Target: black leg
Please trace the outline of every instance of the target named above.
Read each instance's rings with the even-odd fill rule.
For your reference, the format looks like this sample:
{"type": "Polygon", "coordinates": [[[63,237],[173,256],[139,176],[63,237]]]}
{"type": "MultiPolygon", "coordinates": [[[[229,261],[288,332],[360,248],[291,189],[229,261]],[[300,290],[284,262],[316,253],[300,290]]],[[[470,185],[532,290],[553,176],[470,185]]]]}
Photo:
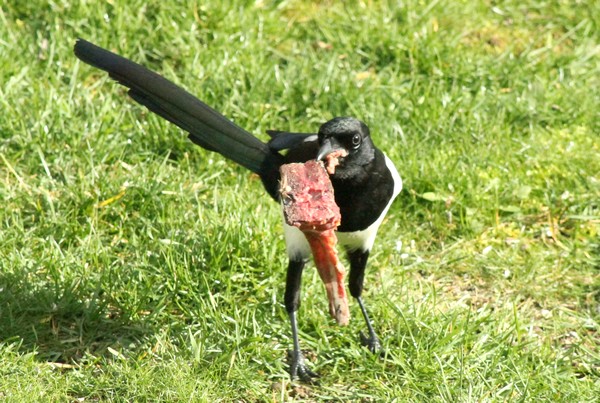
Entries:
{"type": "Polygon", "coordinates": [[[349,287],[350,293],[357,301],[359,305],[366,323],[369,335],[365,336],[362,331],[360,334],[361,343],[370,349],[370,351],[374,353],[383,353],[381,344],[373,328],[368,314],[361,297],[363,287],[366,264],[369,256],[369,250],[364,251],[359,249],[357,250],[347,251],[348,258],[350,262],[349,287]]]}
{"type": "Polygon", "coordinates": [[[319,376],[309,369],[305,362],[306,361],[302,352],[300,349],[296,313],[300,305],[300,295],[301,277],[305,262],[303,259],[297,260],[290,259],[287,273],[286,288],[284,299],[285,307],[290,319],[293,341],[293,350],[290,354],[290,368],[289,370],[292,380],[298,377],[305,382],[311,383],[319,376]]]}
{"type": "Polygon", "coordinates": [[[365,308],[361,297],[357,297],[357,301],[360,307],[367,326],[368,331],[369,335],[368,338],[362,331],[360,334],[361,344],[369,349],[374,354],[378,353],[381,355],[385,354],[385,352],[382,348],[380,341],[376,334],[374,330],[367,312],[365,308]]]}

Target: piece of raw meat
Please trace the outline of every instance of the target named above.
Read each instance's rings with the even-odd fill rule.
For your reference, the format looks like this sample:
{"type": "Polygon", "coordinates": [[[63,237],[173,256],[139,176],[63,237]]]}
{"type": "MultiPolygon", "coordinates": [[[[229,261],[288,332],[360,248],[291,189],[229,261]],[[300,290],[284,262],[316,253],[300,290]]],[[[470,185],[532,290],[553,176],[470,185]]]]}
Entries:
{"type": "Polygon", "coordinates": [[[298,227],[304,234],[310,245],[318,272],[325,285],[329,301],[330,313],[340,325],[347,325],[349,320],[348,302],[344,286],[345,270],[338,258],[336,247],[337,241],[335,230],[339,225],[341,220],[340,210],[335,202],[332,184],[323,163],[312,160],[305,163],[294,163],[280,166],[281,180],[280,191],[285,219],[288,225],[298,227]]]}

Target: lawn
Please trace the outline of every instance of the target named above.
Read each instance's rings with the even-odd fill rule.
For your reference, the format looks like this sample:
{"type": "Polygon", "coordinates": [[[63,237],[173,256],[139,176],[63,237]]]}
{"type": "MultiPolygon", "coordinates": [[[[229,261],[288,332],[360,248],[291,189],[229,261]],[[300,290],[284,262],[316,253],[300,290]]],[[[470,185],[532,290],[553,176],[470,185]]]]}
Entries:
{"type": "Polygon", "coordinates": [[[522,1],[251,1],[4,1],[0,1],[0,329],[0,400],[13,401],[452,401],[596,401],[600,395],[600,3],[593,1],[526,0],[522,1]],[[331,117],[353,115],[369,124],[375,143],[396,163],[406,185],[383,224],[367,272],[365,299],[387,354],[379,359],[358,344],[358,333],[364,326],[358,306],[351,301],[351,326],[339,328],[329,316],[324,288],[312,266],[304,273],[303,304],[299,312],[302,348],[308,350],[312,368],[322,375],[318,386],[290,382],[285,360],[292,341],[283,302],[286,259],[278,206],[266,198],[259,179],[219,156],[192,145],[182,131],[129,100],[123,88],[73,56],[72,45],[79,36],[159,71],[264,140],[266,129],[313,131],[331,117]]]}

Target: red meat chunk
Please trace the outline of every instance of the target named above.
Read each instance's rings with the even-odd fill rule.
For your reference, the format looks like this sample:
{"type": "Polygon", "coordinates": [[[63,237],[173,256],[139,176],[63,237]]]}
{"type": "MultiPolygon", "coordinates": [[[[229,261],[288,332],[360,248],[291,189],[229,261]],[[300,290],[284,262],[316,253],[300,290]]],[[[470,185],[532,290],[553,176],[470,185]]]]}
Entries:
{"type": "Polygon", "coordinates": [[[335,202],[333,188],[327,172],[322,163],[313,160],[303,164],[297,163],[283,165],[280,170],[281,174],[281,182],[280,191],[285,219],[289,225],[298,227],[304,234],[308,241],[320,276],[325,285],[329,301],[330,313],[340,325],[347,325],[349,320],[348,302],[344,286],[345,269],[339,260],[336,249],[337,239],[335,231],[341,220],[339,208],[335,202]]]}

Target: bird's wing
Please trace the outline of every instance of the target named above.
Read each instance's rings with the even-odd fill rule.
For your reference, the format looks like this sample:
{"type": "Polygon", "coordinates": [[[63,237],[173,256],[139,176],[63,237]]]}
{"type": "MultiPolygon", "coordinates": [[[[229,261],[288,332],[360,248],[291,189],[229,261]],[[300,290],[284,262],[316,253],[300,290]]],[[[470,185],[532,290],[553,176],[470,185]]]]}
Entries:
{"type": "Polygon", "coordinates": [[[303,144],[316,141],[318,137],[316,133],[304,133],[290,132],[271,130],[267,130],[267,132],[271,138],[271,139],[268,143],[269,148],[273,151],[279,151],[292,149],[297,147],[303,144]]]}

